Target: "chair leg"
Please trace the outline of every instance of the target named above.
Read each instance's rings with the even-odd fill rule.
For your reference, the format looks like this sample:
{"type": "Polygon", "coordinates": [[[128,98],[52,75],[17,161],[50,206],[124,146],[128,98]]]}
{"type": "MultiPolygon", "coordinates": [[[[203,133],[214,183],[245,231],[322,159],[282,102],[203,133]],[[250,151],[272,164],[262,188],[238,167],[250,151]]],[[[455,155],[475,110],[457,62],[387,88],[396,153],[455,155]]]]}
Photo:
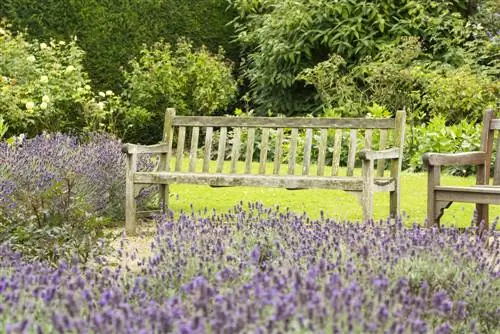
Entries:
{"type": "Polygon", "coordinates": [[[433,227],[435,224],[439,224],[439,219],[436,219],[437,213],[436,207],[435,196],[434,191],[430,190],[428,194],[427,207],[427,222],[426,227],[433,227]]]}
{"type": "Polygon", "coordinates": [[[362,213],[363,215],[362,220],[363,218],[363,222],[367,222],[369,220],[373,218],[373,192],[367,191],[369,192],[363,192],[361,198],[362,213]]]}
{"type": "Polygon", "coordinates": [[[398,189],[397,190],[398,185],[396,185],[396,190],[389,193],[390,199],[390,218],[395,219],[396,219],[399,214],[400,210],[400,197],[398,189]]]}

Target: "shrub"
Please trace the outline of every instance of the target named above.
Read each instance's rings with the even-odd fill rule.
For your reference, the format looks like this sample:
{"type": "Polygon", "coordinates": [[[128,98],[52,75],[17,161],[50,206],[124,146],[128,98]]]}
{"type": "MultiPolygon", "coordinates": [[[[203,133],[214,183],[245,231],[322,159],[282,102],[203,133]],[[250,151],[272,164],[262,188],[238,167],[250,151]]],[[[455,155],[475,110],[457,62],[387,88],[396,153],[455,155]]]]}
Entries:
{"type": "Polygon", "coordinates": [[[465,1],[434,1],[430,0],[406,1],[396,4],[392,1],[363,2],[347,0],[332,1],[324,0],[306,1],[284,0],[262,0],[258,1],[232,0],[232,4],[239,14],[239,18],[234,21],[236,29],[239,34],[237,39],[248,52],[244,65],[244,75],[250,82],[251,92],[260,114],[268,112],[290,114],[320,112],[317,97],[311,87],[305,87],[303,82],[296,77],[304,70],[310,68],[327,59],[331,53],[344,58],[347,70],[362,63],[364,58],[376,56],[384,44],[393,41],[397,41],[404,36],[418,36],[422,41],[429,59],[453,63],[455,56],[455,49],[463,45],[469,37],[469,32],[466,28],[466,15],[465,1]]]}
{"type": "Polygon", "coordinates": [[[484,67],[471,61],[471,55],[465,52],[457,66],[437,61],[433,62],[426,60],[421,43],[416,37],[409,37],[397,42],[384,45],[377,56],[365,58],[362,63],[349,69],[345,68],[346,61],[338,55],[333,55],[327,60],[318,64],[313,68],[302,71],[298,78],[315,87],[323,103],[324,110],[347,116],[356,116],[366,114],[368,104],[376,103],[391,110],[399,110],[407,108],[410,120],[420,114],[424,116],[421,120],[426,121],[435,116],[443,116],[452,124],[466,118],[474,122],[479,121],[485,109],[494,104],[500,95],[500,88],[497,77],[500,73],[492,65],[487,72],[484,67]]]}
{"type": "Polygon", "coordinates": [[[77,138],[59,134],[50,134],[27,139],[23,136],[16,138],[14,142],[0,144],[0,159],[2,163],[0,170],[0,242],[10,242],[14,250],[19,251],[28,257],[56,262],[60,257],[67,258],[74,252],[85,261],[95,246],[98,239],[104,236],[103,229],[110,222],[123,218],[124,206],[124,157],[121,151],[120,142],[105,135],[91,135],[86,138],[77,138]]]}
{"type": "Polygon", "coordinates": [[[0,94],[0,115],[9,126],[8,135],[24,133],[34,136],[43,130],[54,131],[69,131],[82,127],[83,120],[81,116],[82,104],[89,99],[91,93],[88,78],[81,65],[83,51],[77,47],[75,39],[69,42],[51,40],[47,43],[35,41],[28,42],[23,33],[12,34],[5,25],[0,24],[0,87],[2,94],[0,94]]]}
{"type": "Polygon", "coordinates": [[[92,80],[93,86],[100,90],[112,89],[119,94],[123,86],[122,67],[126,68],[128,62],[139,55],[143,43],[150,45],[163,38],[172,43],[184,36],[190,39],[198,46],[205,45],[214,53],[221,45],[228,51],[231,59],[237,60],[239,51],[237,43],[230,43],[233,33],[233,27],[227,24],[236,14],[231,10],[227,10],[227,3],[222,0],[167,0],[151,1],[133,0],[124,2],[119,0],[106,1],[90,0],[55,1],[17,0],[0,1],[0,19],[4,18],[13,24],[16,30],[27,30],[31,37],[43,40],[52,38],[68,40],[74,35],[78,36],[78,44],[86,53],[83,60],[84,65],[92,80]]]}
{"type": "MultiPolygon", "coordinates": [[[[404,165],[411,171],[421,171],[423,167],[422,158],[423,154],[429,152],[449,153],[462,152],[479,151],[481,146],[481,134],[482,124],[478,124],[464,120],[457,124],[447,125],[446,120],[444,116],[437,116],[431,119],[429,123],[416,124],[412,124],[408,127],[405,148],[405,158],[404,165]]],[[[475,170],[475,166],[447,166],[446,168],[451,174],[464,176],[472,174],[475,170]]]]}
{"type": "Polygon", "coordinates": [[[127,87],[125,94],[130,103],[132,110],[140,110],[149,112],[151,120],[150,124],[145,124],[142,129],[135,129],[135,137],[147,142],[160,140],[164,113],[168,107],[175,107],[179,115],[208,115],[225,109],[232,100],[236,92],[236,83],[232,76],[230,63],[225,60],[221,49],[217,54],[210,54],[206,48],[194,49],[191,43],[181,39],[173,49],[168,43],[156,43],[153,47],[142,50],[140,59],[131,61],[132,70],[126,73],[127,87]]]}

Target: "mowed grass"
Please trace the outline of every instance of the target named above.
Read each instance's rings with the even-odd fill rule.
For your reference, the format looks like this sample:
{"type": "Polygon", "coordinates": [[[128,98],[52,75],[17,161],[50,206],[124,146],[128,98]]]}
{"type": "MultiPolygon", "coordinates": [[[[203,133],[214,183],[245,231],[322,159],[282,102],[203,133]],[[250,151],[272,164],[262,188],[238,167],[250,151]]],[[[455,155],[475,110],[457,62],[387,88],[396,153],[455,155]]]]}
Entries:
{"type": "MultiPolygon", "coordinates": [[[[215,210],[219,213],[225,213],[242,200],[245,205],[249,202],[262,202],[265,206],[272,207],[279,206],[282,211],[288,209],[297,213],[306,212],[310,218],[317,219],[324,211],[324,216],[337,221],[360,221],[362,217],[362,210],[357,196],[340,190],[311,189],[295,190],[261,187],[220,187],[216,188],[205,185],[174,184],[170,186],[169,207],[175,212],[196,210],[194,211],[215,210]]],[[[415,223],[424,225],[426,216],[427,186],[427,173],[411,173],[403,172],[401,178],[402,182],[401,199],[401,212],[405,224],[409,226],[415,223]]],[[[470,226],[474,211],[474,204],[462,203],[454,203],[445,213],[441,220],[442,225],[449,226],[463,227],[470,226]]],[[[389,193],[376,193],[374,199],[374,219],[378,220],[387,218],[389,214],[389,193]]],[[[442,185],[473,185],[476,177],[456,177],[442,173],[442,185]]],[[[490,206],[490,221],[494,220],[500,213],[500,206],[490,206]]],[[[288,166],[285,164],[281,166],[280,174],[286,174],[288,166]]],[[[273,166],[270,162],[266,168],[267,174],[272,173],[273,166]]],[[[297,165],[295,174],[300,175],[302,171],[302,165],[297,165]]],[[[244,168],[244,162],[238,162],[238,171],[242,172],[244,168]]],[[[224,172],[229,172],[230,162],[225,161],[224,172]]],[[[187,170],[188,159],[184,158],[183,163],[183,171],[187,170]]],[[[346,168],[340,168],[338,176],[346,175],[346,168]]],[[[257,173],[259,164],[253,163],[252,172],[257,173]]],[[[310,175],[316,175],[316,166],[312,164],[310,175]]],[[[202,161],[198,160],[196,170],[201,171],[202,161]]],[[[331,175],[331,167],[325,169],[325,175],[331,175]]],[[[357,168],[354,175],[361,175],[361,170],[357,168]]],[[[215,164],[211,164],[210,171],[215,172],[215,164]]],[[[386,169],[385,176],[389,175],[386,169]]]]}

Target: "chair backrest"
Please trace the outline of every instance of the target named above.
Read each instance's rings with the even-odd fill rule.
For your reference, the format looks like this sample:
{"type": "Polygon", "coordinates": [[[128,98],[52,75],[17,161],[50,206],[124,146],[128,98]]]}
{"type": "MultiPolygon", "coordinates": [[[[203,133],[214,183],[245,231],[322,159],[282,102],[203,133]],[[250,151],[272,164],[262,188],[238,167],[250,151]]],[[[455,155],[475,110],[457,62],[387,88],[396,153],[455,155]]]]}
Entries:
{"type": "MultiPolygon", "coordinates": [[[[349,118],[314,118],[294,117],[290,118],[270,117],[229,117],[207,116],[175,116],[175,109],[168,109],[165,116],[164,133],[164,142],[168,144],[169,149],[167,155],[166,170],[181,172],[265,174],[284,175],[302,175],[335,176],[340,175],[353,176],[358,163],[357,153],[361,149],[382,149],[398,147],[402,150],[404,138],[405,111],[398,111],[396,117],[391,119],[349,118]],[[287,168],[282,168],[283,163],[287,164],[287,168]]],[[[382,160],[377,166],[377,175],[382,176],[387,164],[382,160]]]]}
{"type": "Polygon", "coordinates": [[[483,130],[481,140],[481,150],[487,153],[487,160],[484,169],[480,168],[478,171],[477,180],[477,184],[489,184],[490,169],[494,151],[494,146],[496,146],[496,156],[494,159],[493,185],[500,185],[500,159],[498,159],[498,153],[500,145],[500,122],[500,118],[497,118],[497,111],[491,109],[487,109],[483,117],[483,130]],[[494,144],[495,137],[495,132],[497,133],[496,142],[494,144]]]}

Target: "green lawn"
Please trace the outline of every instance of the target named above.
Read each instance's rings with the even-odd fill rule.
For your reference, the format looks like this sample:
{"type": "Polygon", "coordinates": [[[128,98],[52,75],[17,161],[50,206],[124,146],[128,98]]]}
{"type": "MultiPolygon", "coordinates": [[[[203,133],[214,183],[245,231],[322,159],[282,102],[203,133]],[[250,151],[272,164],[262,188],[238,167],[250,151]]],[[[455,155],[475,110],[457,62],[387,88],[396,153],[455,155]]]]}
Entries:
{"type": "MultiPolygon", "coordinates": [[[[216,209],[218,213],[226,212],[241,200],[245,203],[260,201],[266,206],[273,207],[279,205],[282,210],[287,208],[298,213],[307,212],[310,217],[318,218],[322,209],[327,217],[342,221],[346,220],[355,221],[361,219],[362,213],[361,207],[356,196],[339,190],[308,189],[304,190],[290,190],[275,188],[253,187],[235,187],[213,188],[201,185],[180,185],[170,186],[170,208],[176,212],[180,210],[190,211],[191,204],[196,211],[206,208],[210,210],[216,209]]],[[[403,172],[402,178],[401,211],[403,215],[405,224],[411,225],[415,222],[423,226],[426,214],[426,199],[427,175],[423,173],[409,173],[403,172]]],[[[474,205],[465,203],[454,203],[449,209],[445,210],[445,214],[441,220],[442,224],[447,226],[452,225],[459,227],[469,226],[473,215],[474,205]]],[[[386,219],[389,212],[389,199],[388,193],[375,193],[374,219],[386,219]]],[[[473,185],[476,177],[456,177],[443,174],[442,179],[442,185],[473,185]]],[[[490,206],[490,220],[500,215],[500,206],[490,206]]],[[[345,169],[341,169],[338,175],[345,175],[345,169]]],[[[286,166],[282,165],[281,171],[286,173],[286,166]]],[[[297,166],[297,174],[301,171],[301,166],[297,166]]],[[[360,175],[360,170],[356,169],[355,175],[360,175]]],[[[201,168],[201,163],[197,163],[197,169],[201,168]]],[[[268,165],[268,172],[272,169],[272,165],[268,165]]],[[[243,162],[238,169],[243,170],[243,162]]],[[[311,175],[315,173],[313,165],[311,175]]],[[[253,166],[257,170],[257,163],[253,166]]],[[[331,172],[327,170],[326,175],[331,172]]]]}

